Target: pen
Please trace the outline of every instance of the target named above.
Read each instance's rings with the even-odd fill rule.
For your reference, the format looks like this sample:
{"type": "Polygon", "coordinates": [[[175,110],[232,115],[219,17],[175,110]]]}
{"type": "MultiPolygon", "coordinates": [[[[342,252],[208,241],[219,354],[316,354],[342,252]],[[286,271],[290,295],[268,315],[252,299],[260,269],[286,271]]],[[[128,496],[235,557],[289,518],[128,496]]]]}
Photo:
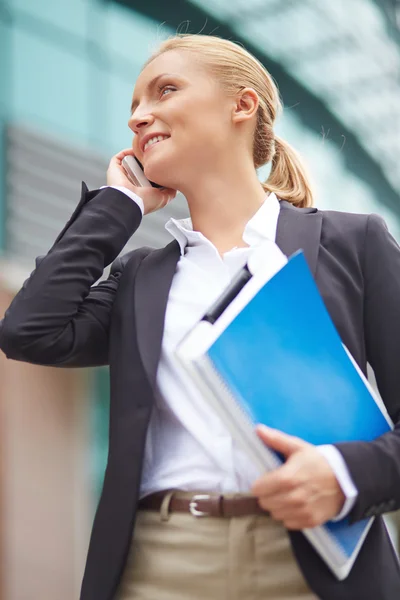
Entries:
{"type": "Polygon", "coordinates": [[[252,275],[246,263],[246,265],[240,269],[226,289],[200,320],[209,322],[210,324],[214,324],[217,319],[250,279],[252,275]]]}

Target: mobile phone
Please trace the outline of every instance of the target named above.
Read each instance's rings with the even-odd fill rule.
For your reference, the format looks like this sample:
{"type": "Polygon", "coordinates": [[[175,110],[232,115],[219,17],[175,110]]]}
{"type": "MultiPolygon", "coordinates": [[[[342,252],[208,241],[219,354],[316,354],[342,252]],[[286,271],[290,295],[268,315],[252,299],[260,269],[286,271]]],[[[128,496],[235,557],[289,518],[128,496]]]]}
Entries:
{"type": "Polygon", "coordinates": [[[161,188],[164,187],[148,180],[145,176],[143,171],[143,167],[137,158],[131,155],[126,155],[122,160],[122,165],[128,177],[135,186],[140,187],[148,187],[152,186],[156,188],[161,188]]]}

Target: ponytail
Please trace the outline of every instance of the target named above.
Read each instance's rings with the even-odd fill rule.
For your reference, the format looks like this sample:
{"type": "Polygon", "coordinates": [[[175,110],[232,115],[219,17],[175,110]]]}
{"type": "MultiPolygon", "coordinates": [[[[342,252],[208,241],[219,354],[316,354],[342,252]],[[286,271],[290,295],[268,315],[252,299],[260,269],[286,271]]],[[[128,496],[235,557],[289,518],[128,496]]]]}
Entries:
{"type": "Polygon", "coordinates": [[[290,144],[275,135],[275,152],[272,161],[272,165],[270,174],[268,178],[262,185],[265,190],[275,194],[281,199],[288,201],[297,207],[301,208],[308,207],[313,205],[313,195],[309,178],[305,168],[299,155],[290,144]]]}

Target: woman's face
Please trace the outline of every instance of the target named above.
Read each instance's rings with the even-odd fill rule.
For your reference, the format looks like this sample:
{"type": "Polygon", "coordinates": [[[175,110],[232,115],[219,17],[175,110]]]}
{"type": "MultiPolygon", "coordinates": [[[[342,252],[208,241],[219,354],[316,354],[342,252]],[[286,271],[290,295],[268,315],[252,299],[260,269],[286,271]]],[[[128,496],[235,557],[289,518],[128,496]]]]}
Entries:
{"type": "Polygon", "coordinates": [[[165,186],[184,191],[186,181],[195,183],[205,170],[218,167],[218,162],[222,160],[232,140],[232,123],[231,116],[235,101],[223,92],[222,88],[206,70],[191,52],[168,51],[155,59],[143,70],[136,82],[132,104],[132,114],[129,120],[129,126],[135,134],[133,141],[133,150],[142,164],[147,178],[165,186]],[[147,140],[160,135],[166,137],[161,141],[145,146],[147,140]]]}

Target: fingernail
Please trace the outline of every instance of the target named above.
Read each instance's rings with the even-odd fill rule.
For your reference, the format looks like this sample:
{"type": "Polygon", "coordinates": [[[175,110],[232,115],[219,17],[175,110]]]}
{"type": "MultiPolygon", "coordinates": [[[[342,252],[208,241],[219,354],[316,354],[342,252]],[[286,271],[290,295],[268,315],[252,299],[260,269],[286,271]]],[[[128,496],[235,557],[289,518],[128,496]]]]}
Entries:
{"type": "Polygon", "coordinates": [[[270,428],[263,424],[258,424],[257,427],[258,430],[265,433],[269,433],[270,432],[270,428]]]}

